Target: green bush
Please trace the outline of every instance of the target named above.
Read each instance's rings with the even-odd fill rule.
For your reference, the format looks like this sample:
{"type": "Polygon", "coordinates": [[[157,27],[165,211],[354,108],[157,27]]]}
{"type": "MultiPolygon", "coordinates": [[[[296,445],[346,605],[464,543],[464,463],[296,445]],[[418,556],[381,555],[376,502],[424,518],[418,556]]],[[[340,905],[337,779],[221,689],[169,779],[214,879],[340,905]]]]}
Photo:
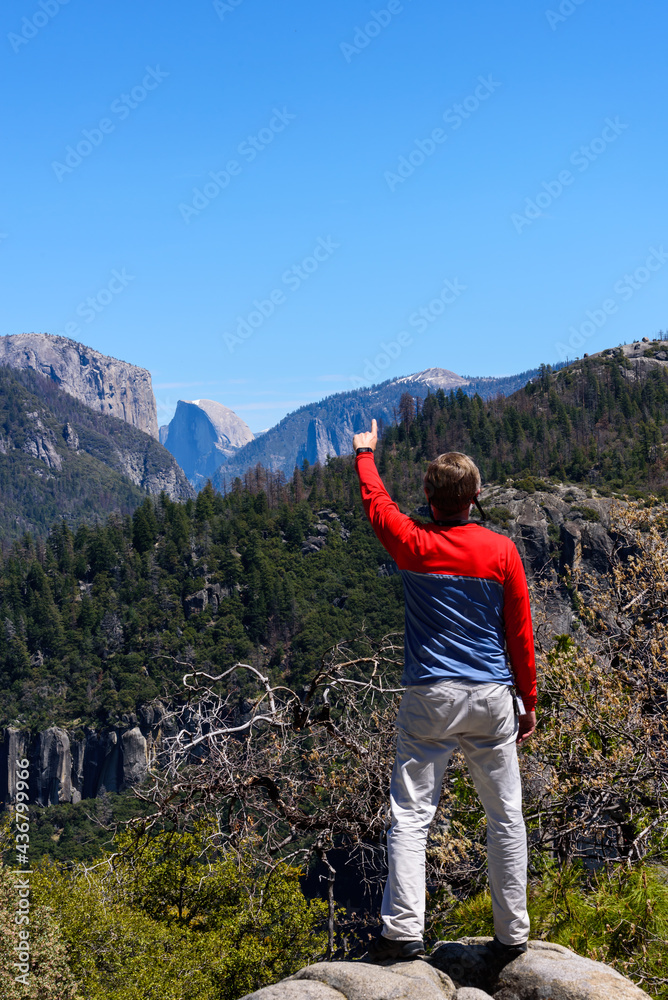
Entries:
{"type": "MultiPolygon", "coordinates": [[[[162,832],[137,848],[127,833],[116,840],[117,851],[90,868],[46,862],[32,876],[32,910],[39,935],[31,977],[31,992],[22,992],[6,977],[0,980],[0,1000],[80,1000],[159,1000],[232,1000],[291,974],[302,966],[321,957],[326,945],[325,902],[305,900],[299,885],[300,870],[278,863],[272,872],[254,865],[246,854],[216,852],[210,845],[211,830],[202,828],[193,833],[162,832]]],[[[9,969],[15,931],[6,917],[0,919],[0,964],[9,969]]],[[[9,870],[0,868],[0,892],[9,892],[9,870]]],[[[15,908],[2,905],[0,912],[15,908]]]]}
{"type": "MultiPolygon", "coordinates": [[[[602,869],[592,875],[576,864],[566,867],[548,866],[529,889],[529,910],[531,921],[531,937],[558,943],[592,959],[607,963],[640,985],[658,1000],[668,999],[668,985],[665,978],[665,960],[668,947],[668,873],[663,867],[645,864],[631,869],[616,867],[609,871],[602,869]]],[[[485,892],[455,905],[444,918],[436,916],[432,932],[445,938],[494,934],[490,893],[485,892]]]]}
{"type": "Polygon", "coordinates": [[[48,907],[38,904],[32,899],[28,925],[16,923],[19,896],[16,884],[20,876],[13,875],[12,870],[0,864],[0,1000],[81,1000],[81,995],[67,959],[66,945],[59,927],[48,907]],[[22,969],[15,965],[17,958],[16,946],[20,944],[19,931],[29,929],[30,967],[26,982],[17,981],[16,977],[25,975],[22,969]]]}
{"type": "Polygon", "coordinates": [[[600,521],[600,516],[599,512],[588,506],[582,505],[573,508],[571,513],[580,513],[585,521],[596,522],[600,521]]]}

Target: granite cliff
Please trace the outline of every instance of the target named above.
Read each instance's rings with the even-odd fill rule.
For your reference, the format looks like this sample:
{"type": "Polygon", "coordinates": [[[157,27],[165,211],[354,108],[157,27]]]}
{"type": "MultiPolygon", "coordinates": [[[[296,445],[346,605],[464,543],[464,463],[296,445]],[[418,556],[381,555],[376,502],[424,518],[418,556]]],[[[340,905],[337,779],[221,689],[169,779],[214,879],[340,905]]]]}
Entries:
{"type": "Polygon", "coordinates": [[[38,733],[32,733],[9,727],[5,729],[0,744],[0,801],[6,808],[15,801],[15,760],[23,758],[30,760],[30,801],[43,806],[65,803],[74,803],[110,792],[115,793],[140,784],[146,775],[150,763],[156,755],[165,726],[166,710],[161,703],[146,707],[137,715],[129,716],[126,724],[99,731],[88,727],[75,734],[55,726],[38,733]]]}
{"type": "Polygon", "coordinates": [[[247,424],[233,411],[219,402],[203,399],[194,401],[180,400],[177,405],[176,413],[167,428],[160,428],[160,440],[175,458],[192,484],[201,487],[226,460],[234,456],[239,449],[253,440],[254,436],[247,424]]]}
{"type": "Polygon", "coordinates": [[[155,399],[153,393],[150,373],[146,370],[105,355],[68,338],[47,334],[24,334],[0,337],[0,364],[17,369],[30,369],[51,380],[60,388],[96,412],[117,417],[158,440],[158,430],[155,399]]]}

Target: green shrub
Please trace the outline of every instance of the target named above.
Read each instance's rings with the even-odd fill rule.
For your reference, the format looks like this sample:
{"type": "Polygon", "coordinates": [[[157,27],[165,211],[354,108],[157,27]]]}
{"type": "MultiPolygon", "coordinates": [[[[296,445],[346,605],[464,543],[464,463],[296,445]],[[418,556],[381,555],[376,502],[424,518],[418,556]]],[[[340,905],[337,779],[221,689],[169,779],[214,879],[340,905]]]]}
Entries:
{"type": "Polygon", "coordinates": [[[518,478],[514,480],[514,486],[517,490],[524,491],[530,494],[536,493],[537,486],[532,476],[527,476],[523,478],[518,478]]]}
{"type": "Polygon", "coordinates": [[[503,506],[498,507],[491,507],[486,510],[489,520],[493,523],[501,525],[504,529],[508,528],[509,523],[512,518],[512,514],[508,507],[503,506]]]}
{"type": "MultiPolygon", "coordinates": [[[[43,1000],[150,1000],[232,1000],[282,978],[321,956],[326,946],[324,923],[327,907],[323,901],[306,901],[299,886],[300,870],[280,863],[270,872],[252,863],[247,856],[213,850],[207,838],[213,831],[203,828],[193,833],[160,833],[135,850],[127,834],[116,839],[118,850],[91,868],[46,862],[32,876],[32,905],[42,944],[36,949],[31,992],[10,992],[14,985],[0,979],[0,1000],[43,1000]]],[[[12,928],[0,920],[0,958],[7,969],[12,946],[12,928]]],[[[0,869],[0,893],[8,883],[8,869],[0,869]]]]}
{"type": "Polygon", "coordinates": [[[21,877],[13,874],[12,870],[0,864],[0,1000],[81,1000],[81,995],[67,960],[66,945],[62,934],[49,908],[32,901],[28,925],[15,923],[19,899],[17,881],[21,877]],[[20,944],[19,931],[29,929],[30,967],[26,983],[17,981],[15,977],[24,975],[23,970],[14,965],[17,960],[16,948],[20,944]]]}
{"type": "Polygon", "coordinates": [[[572,513],[579,513],[586,521],[595,522],[601,521],[599,512],[588,506],[582,505],[572,508],[572,513]]]}
{"type": "MultiPolygon", "coordinates": [[[[668,874],[664,868],[647,864],[631,869],[619,867],[590,874],[577,864],[567,867],[548,866],[529,889],[529,908],[532,938],[548,940],[562,945],[592,959],[606,963],[640,984],[657,1000],[668,999],[668,985],[665,978],[665,959],[668,947],[668,874]]],[[[494,934],[490,893],[485,892],[454,906],[445,917],[434,920],[433,933],[445,938],[494,934]]]]}

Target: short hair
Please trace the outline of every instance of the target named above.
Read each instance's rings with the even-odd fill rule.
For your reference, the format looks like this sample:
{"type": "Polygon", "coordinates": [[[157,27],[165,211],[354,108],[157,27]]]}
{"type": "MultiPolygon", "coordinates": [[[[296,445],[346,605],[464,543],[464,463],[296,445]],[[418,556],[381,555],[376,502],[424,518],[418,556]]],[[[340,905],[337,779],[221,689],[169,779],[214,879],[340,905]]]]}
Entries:
{"type": "Polygon", "coordinates": [[[458,452],[443,453],[431,462],[424,477],[424,485],[430,503],[444,513],[453,513],[460,510],[473,500],[481,486],[481,478],[478,468],[469,456],[458,452]]]}

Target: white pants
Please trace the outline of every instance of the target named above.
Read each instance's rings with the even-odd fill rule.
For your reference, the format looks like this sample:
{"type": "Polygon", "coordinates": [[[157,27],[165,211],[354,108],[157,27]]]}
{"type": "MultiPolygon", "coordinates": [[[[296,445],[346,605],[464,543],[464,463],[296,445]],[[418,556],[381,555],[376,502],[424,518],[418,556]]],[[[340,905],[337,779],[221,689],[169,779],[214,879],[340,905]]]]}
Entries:
{"type": "Polygon", "coordinates": [[[445,770],[454,747],[460,746],[487,816],[488,869],[496,937],[505,944],[518,944],[528,940],[529,922],[526,904],[527,860],[526,832],[522,814],[521,785],[516,749],[517,719],[514,713],[510,688],[500,684],[445,680],[427,685],[410,686],[405,692],[397,719],[397,749],[390,790],[392,823],[387,839],[389,872],[382,903],[383,935],[392,940],[414,940],[423,936],[425,905],[425,851],[428,831],[438,805],[445,770]]]}

